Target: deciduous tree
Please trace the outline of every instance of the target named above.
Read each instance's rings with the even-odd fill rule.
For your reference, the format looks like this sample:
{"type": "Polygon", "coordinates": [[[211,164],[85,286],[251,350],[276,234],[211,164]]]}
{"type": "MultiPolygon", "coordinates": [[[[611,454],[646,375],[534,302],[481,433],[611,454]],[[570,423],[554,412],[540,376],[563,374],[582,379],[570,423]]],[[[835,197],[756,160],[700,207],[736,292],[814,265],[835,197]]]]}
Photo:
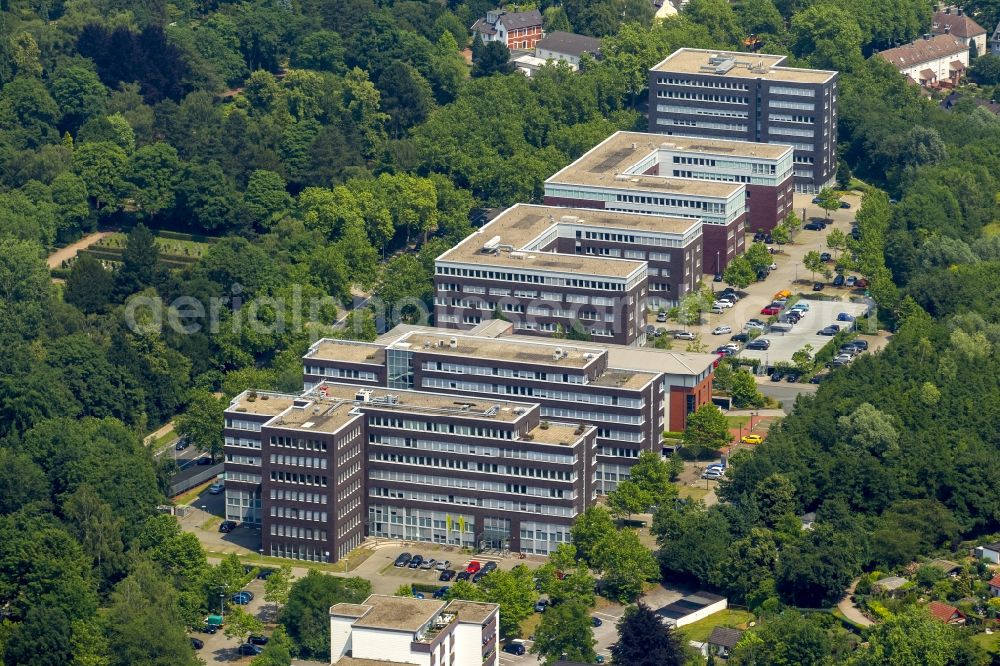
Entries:
{"type": "Polygon", "coordinates": [[[648,606],[641,602],[637,605],[628,607],[617,625],[618,641],[611,646],[612,664],[619,666],[684,666],[687,662],[686,650],[680,637],[655,614],[648,606]]]}
{"type": "Polygon", "coordinates": [[[577,601],[569,601],[550,608],[544,614],[535,635],[535,641],[531,647],[531,652],[540,656],[546,666],[550,666],[561,659],[592,663],[596,656],[594,649],[596,643],[592,631],[592,621],[585,606],[577,601]]]}

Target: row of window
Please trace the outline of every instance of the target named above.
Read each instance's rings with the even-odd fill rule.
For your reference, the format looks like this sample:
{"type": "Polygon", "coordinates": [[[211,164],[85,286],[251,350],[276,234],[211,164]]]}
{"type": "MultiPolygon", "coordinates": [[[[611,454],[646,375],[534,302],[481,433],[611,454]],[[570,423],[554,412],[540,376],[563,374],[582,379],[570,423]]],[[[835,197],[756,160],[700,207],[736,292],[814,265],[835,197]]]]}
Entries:
{"type": "Polygon", "coordinates": [[[257,450],[261,450],[261,441],[258,439],[254,439],[239,437],[235,437],[227,435],[224,439],[224,443],[226,447],[232,447],[252,449],[257,450]]]}
{"type": "Polygon", "coordinates": [[[542,416],[568,419],[574,421],[580,421],[590,423],[620,423],[634,425],[641,425],[645,423],[645,418],[641,415],[618,414],[570,409],[543,405],[541,409],[542,416]]]}
{"type": "Polygon", "coordinates": [[[271,481],[304,485],[327,487],[328,483],[328,478],[324,476],[272,470],[270,474],[271,481]]]}
{"type": "Polygon", "coordinates": [[[327,541],[327,530],[316,529],[290,525],[271,523],[269,527],[271,536],[289,537],[308,540],[327,541]]]}
{"type": "Polygon", "coordinates": [[[372,415],[369,419],[369,426],[387,427],[410,430],[435,432],[471,436],[492,439],[514,439],[514,431],[494,428],[435,422],[421,421],[376,415],[372,415]]]}
{"type": "Polygon", "coordinates": [[[528,274],[466,268],[459,268],[447,266],[436,265],[436,274],[480,278],[490,280],[510,282],[525,282],[558,286],[565,286],[596,289],[607,291],[625,291],[625,284],[617,282],[598,281],[587,279],[555,277],[546,275],[528,274]]]}
{"type": "Polygon", "coordinates": [[[337,498],[338,503],[343,503],[348,496],[360,489],[363,480],[359,477],[348,484],[341,485],[338,491],[337,498]]]}
{"type": "Polygon", "coordinates": [[[745,133],[748,129],[747,124],[733,123],[719,123],[707,121],[697,121],[688,119],[668,118],[657,117],[657,124],[668,126],[695,127],[702,129],[710,129],[745,133]]]}
{"type": "Polygon", "coordinates": [[[505,511],[524,512],[543,515],[574,517],[576,513],[575,509],[569,507],[510,500],[486,499],[436,493],[430,493],[392,488],[379,487],[375,486],[369,489],[369,497],[381,497],[414,501],[432,502],[460,506],[473,506],[505,511]]]}
{"type": "Polygon", "coordinates": [[[464,388],[474,392],[505,395],[506,396],[524,396],[542,399],[565,401],[584,404],[610,405],[633,409],[639,409],[645,404],[641,398],[631,398],[615,394],[603,394],[556,390],[545,387],[526,386],[477,382],[468,382],[443,378],[428,377],[423,385],[427,388],[448,388],[455,389],[464,388]]]}
{"type": "Polygon", "coordinates": [[[445,469],[457,469],[465,471],[479,472],[509,476],[523,476],[534,478],[562,481],[572,481],[576,480],[576,474],[570,471],[545,469],[530,467],[511,466],[458,459],[440,458],[399,454],[382,451],[377,451],[369,454],[369,460],[383,462],[389,462],[445,469]]]}
{"type": "Polygon", "coordinates": [[[269,492],[271,500],[280,500],[293,501],[325,505],[329,502],[326,494],[301,491],[271,488],[269,492]]]}
{"type": "Polygon", "coordinates": [[[748,84],[728,78],[712,79],[693,79],[684,77],[672,76],[659,76],[656,82],[660,85],[675,85],[710,88],[738,90],[749,90],[748,84]]]}
{"type": "Polygon", "coordinates": [[[270,516],[290,519],[321,522],[325,522],[329,519],[326,511],[317,511],[309,509],[301,509],[297,507],[290,507],[270,505],[270,516]]]}
{"type": "Polygon", "coordinates": [[[459,374],[467,374],[537,380],[560,383],[585,384],[587,378],[585,374],[549,373],[541,371],[502,367],[470,365],[437,361],[425,361],[422,366],[423,370],[449,372],[459,374]]]}
{"type": "Polygon", "coordinates": [[[810,124],[814,124],[816,119],[812,116],[780,113],[770,113],[768,117],[769,122],[786,122],[810,124]]]}
{"type": "Polygon", "coordinates": [[[301,467],[321,469],[327,469],[327,459],[323,458],[303,456],[295,456],[276,454],[271,453],[270,456],[270,464],[291,465],[301,467]]]}
{"type": "Polygon", "coordinates": [[[744,120],[748,119],[749,115],[748,111],[722,108],[696,107],[683,106],[663,104],[657,104],[657,111],[661,113],[671,113],[691,115],[742,119],[744,120]]]}
{"type": "Polygon", "coordinates": [[[375,481],[387,481],[435,486],[441,488],[451,488],[486,492],[522,494],[537,497],[544,497],[560,499],[567,498],[571,499],[575,498],[575,493],[558,488],[546,488],[476,479],[468,479],[455,477],[419,474],[405,471],[373,469],[369,471],[369,479],[375,481]]]}
{"type": "Polygon", "coordinates": [[[808,129],[803,129],[775,126],[773,126],[768,128],[768,133],[772,135],[776,134],[786,136],[793,136],[811,138],[815,136],[814,130],[808,129]]]}
{"type": "Polygon", "coordinates": [[[316,440],[306,439],[284,436],[271,436],[269,440],[271,446],[273,447],[315,451],[327,451],[327,442],[322,440],[316,440]]]}
{"type": "Polygon", "coordinates": [[[355,379],[367,381],[377,381],[377,374],[374,372],[365,371],[354,369],[312,365],[306,365],[304,369],[306,374],[316,375],[326,377],[355,379]]]}
{"type": "Polygon", "coordinates": [[[521,459],[541,462],[565,464],[574,464],[577,460],[574,455],[549,453],[530,450],[509,449],[487,446],[479,446],[456,442],[446,442],[376,434],[369,434],[369,443],[385,446],[394,446],[426,451],[436,451],[490,457],[521,459]]]}

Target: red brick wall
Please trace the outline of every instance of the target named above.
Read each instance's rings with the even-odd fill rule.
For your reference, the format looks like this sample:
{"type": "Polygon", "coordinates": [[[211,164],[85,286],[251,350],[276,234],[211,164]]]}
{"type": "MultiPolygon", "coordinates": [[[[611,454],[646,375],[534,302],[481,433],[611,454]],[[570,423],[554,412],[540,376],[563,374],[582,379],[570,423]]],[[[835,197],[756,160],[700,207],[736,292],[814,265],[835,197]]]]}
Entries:
{"type": "Polygon", "coordinates": [[[794,178],[790,176],[784,182],[775,187],[760,185],[746,184],[748,210],[746,227],[748,232],[753,233],[761,230],[766,231],[771,231],[779,224],[791,209],[794,189],[794,178]]]}
{"type": "Polygon", "coordinates": [[[508,29],[507,36],[507,46],[511,49],[533,49],[538,41],[544,36],[541,26],[537,26],[524,29],[519,29],[519,34],[514,34],[508,29]]]}
{"type": "Polygon", "coordinates": [[[683,431],[686,426],[687,411],[686,404],[688,395],[695,395],[695,409],[711,402],[712,382],[715,374],[711,374],[695,387],[688,387],[670,386],[667,431],[683,431]]]}
{"type": "Polygon", "coordinates": [[[712,273],[724,271],[729,261],[745,251],[745,233],[738,231],[741,222],[745,221],[747,216],[744,214],[725,227],[718,225],[703,224],[703,236],[702,273],[712,273]],[[728,238],[730,230],[734,232],[734,238],[731,242],[728,238]],[[717,257],[717,251],[719,267],[716,267],[717,257]],[[730,244],[736,246],[731,249],[730,244]]]}
{"type": "Polygon", "coordinates": [[[605,202],[597,200],[578,199],[561,197],[555,197],[546,195],[543,199],[544,204],[550,206],[575,207],[586,208],[605,209],[605,202]]]}

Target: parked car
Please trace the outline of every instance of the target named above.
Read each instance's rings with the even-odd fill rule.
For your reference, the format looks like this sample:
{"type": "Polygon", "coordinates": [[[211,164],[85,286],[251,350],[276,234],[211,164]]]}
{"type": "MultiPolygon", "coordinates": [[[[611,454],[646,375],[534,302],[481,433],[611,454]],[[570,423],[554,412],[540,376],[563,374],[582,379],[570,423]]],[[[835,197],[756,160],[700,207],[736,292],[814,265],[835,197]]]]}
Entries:
{"type": "Polygon", "coordinates": [[[839,287],[843,286],[845,282],[845,278],[843,274],[837,274],[834,278],[832,282],[833,286],[839,287]]]}
{"type": "Polygon", "coordinates": [[[730,326],[726,325],[722,325],[717,327],[712,330],[712,334],[715,335],[731,334],[732,330],[730,326]]]}
{"type": "Polygon", "coordinates": [[[412,558],[412,554],[405,552],[399,555],[394,562],[394,566],[399,567],[406,567],[409,563],[412,558]]]}
{"type": "Polygon", "coordinates": [[[855,339],[850,343],[859,349],[865,351],[869,349],[869,344],[866,340],[860,339],[855,339]]]}
{"type": "Polygon", "coordinates": [[[185,438],[181,438],[177,440],[175,446],[175,450],[180,451],[184,450],[188,447],[188,443],[185,438]]]}
{"type": "Polygon", "coordinates": [[[647,336],[653,336],[655,333],[656,327],[652,325],[647,325],[644,327],[644,331],[647,336]]]}
{"type": "Polygon", "coordinates": [[[726,309],[733,307],[733,303],[727,300],[717,300],[713,302],[713,308],[718,307],[726,309]]]}
{"type": "Polygon", "coordinates": [[[733,292],[726,292],[718,295],[717,300],[722,301],[724,300],[733,303],[737,302],[739,300],[739,296],[733,292]]]}
{"type": "Polygon", "coordinates": [[[809,311],[810,307],[809,303],[804,301],[800,301],[792,306],[791,310],[798,310],[809,311]]]}
{"type": "Polygon", "coordinates": [[[804,230],[816,231],[820,231],[824,229],[825,225],[819,222],[813,221],[802,226],[804,230]]]}
{"type": "Polygon", "coordinates": [[[696,336],[693,332],[687,331],[678,331],[673,334],[674,339],[683,340],[694,340],[696,336]]]}
{"type": "Polygon", "coordinates": [[[842,209],[851,209],[851,204],[848,202],[844,201],[840,201],[839,204],[839,208],[842,209]]]}
{"type": "Polygon", "coordinates": [[[232,595],[231,600],[233,604],[240,605],[248,605],[253,598],[253,594],[248,591],[241,591],[232,595]]]}
{"type": "Polygon", "coordinates": [[[815,291],[822,291],[824,288],[824,284],[821,282],[815,282],[813,285],[812,290],[815,291]]]}
{"type": "Polygon", "coordinates": [[[783,371],[777,369],[771,374],[770,378],[772,382],[779,382],[783,379],[784,375],[783,371]]]}
{"type": "Polygon", "coordinates": [[[199,457],[197,460],[197,465],[205,466],[208,465],[212,465],[213,463],[212,459],[206,456],[204,457],[199,457]]]}
{"type": "Polygon", "coordinates": [[[793,294],[788,290],[781,290],[776,292],[772,298],[774,300],[784,298],[788,298],[793,294]]]}
{"type": "Polygon", "coordinates": [[[257,656],[264,650],[258,646],[251,643],[245,643],[240,645],[237,651],[239,655],[246,656],[257,656]]]}
{"type": "Polygon", "coordinates": [[[815,374],[809,381],[809,383],[814,384],[818,384],[825,380],[828,375],[824,374],[815,374]]]}
{"type": "Polygon", "coordinates": [[[726,357],[735,355],[736,351],[725,347],[720,347],[715,349],[713,353],[726,357]]]}
{"type": "Polygon", "coordinates": [[[413,555],[409,562],[408,567],[412,569],[416,569],[420,567],[424,560],[421,555],[417,554],[418,555],[413,555]]]}
{"type": "Polygon", "coordinates": [[[534,611],[538,613],[544,613],[546,610],[549,602],[545,599],[539,599],[534,606],[534,611]]]}
{"type": "Polygon", "coordinates": [[[753,241],[756,242],[763,242],[766,236],[767,235],[763,232],[756,232],[753,237],[753,241]]]}
{"type": "Polygon", "coordinates": [[[760,314],[764,315],[769,316],[777,315],[781,310],[782,308],[771,305],[761,308],[760,314]]]}
{"type": "Polygon", "coordinates": [[[488,573],[497,569],[497,563],[489,560],[482,568],[483,573],[488,573]]]}
{"type": "Polygon", "coordinates": [[[258,570],[257,578],[261,580],[267,580],[275,571],[274,569],[266,568],[262,568],[258,570]]]}
{"type": "Polygon", "coordinates": [[[432,558],[425,560],[421,563],[419,567],[420,569],[429,570],[435,567],[437,563],[436,559],[432,558]]]}
{"type": "Polygon", "coordinates": [[[443,586],[435,590],[433,594],[433,598],[438,599],[443,598],[447,593],[450,588],[449,586],[443,586]]]}
{"type": "Polygon", "coordinates": [[[723,275],[720,273],[715,273],[713,277],[713,282],[722,282],[723,280],[723,275]]]}
{"type": "Polygon", "coordinates": [[[228,533],[237,527],[237,523],[233,521],[229,520],[224,520],[219,526],[218,531],[221,533],[228,533]]]}
{"type": "Polygon", "coordinates": [[[481,570],[480,571],[472,575],[471,580],[472,583],[479,583],[482,579],[482,578],[486,576],[488,572],[481,570]]]}
{"type": "Polygon", "coordinates": [[[741,442],[746,444],[757,445],[763,443],[763,437],[758,434],[749,434],[741,437],[741,442]]]}
{"type": "Polygon", "coordinates": [[[447,560],[442,561],[438,561],[436,565],[436,569],[440,571],[441,570],[445,570],[450,568],[451,562],[447,560]]]}
{"type": "Polygon", "coordinates": [[[718,480],[724,476],[724,472],[717,469],[706,469],[701,476],[702,479],[711,480],[718,480]]]}
{"type": "Polygon", "coordinates": [[[198,650],[202,649],[204,646],[204,642],[199,639],[194,637],[190,637],[191,645],[193,649],[198,650]]]}
{"type": "Polygon", "coordinates": [[[470,579],[472,574],[470,572],[463,570],[458,573],[455,578],[456,582],[470,579]]]}
{"type": "Polygon", "coordinates": [[[724,314],[725,310],[726,309],[720,306],[713,306],[709,311],[710,315],[711,314],[719,315],[724,314]]]}
{"type": "Polygon", "coordinates": [[[854,276],[848,276],[845,281],[845,286],[849,288],[854,288],[857,283],[857,278],[854,276]]]}
{"type": "Polygon", "coordinates": [[[794,373],[789,373],[786,377],[786,383],[797,383],[801,375],[796,372],[792,372],[794,373]]]}
{"type": "Polygon", "coordinates": [[[747,345],[746,349],[751,350],[768,350],[770,346],[770,340],[763,338],[759,338],[752,341],[747,345]]]}
{"type": "Polygon", "coordinates": [[[269,637],[262,635],[250,635],[248,641],[248,642],[255,645],[262,646],[266,645],[269,641],[269,637]]]}
{"type": "Polygon", "coordinates": [[[592,626],[595,627],[601,627],[603,623],[601,619],[596,617],[592,617],[592,626]]]}
{"type": "Polygon", "coordinates": [[[840,327],[834,324],[829,326],[825,327],[817,332],[818,335],[828,336],[832,336],[836,335],[839,331],[840,327]]]}
{"type": "Polygon", "coordinates": [[[749,342],[749,335],[746,333],[739,333],[730,337],[730,340],[734,342],[743,343],[749,342]]]}
{"type": "Polygon", "coordinates": [[[661,323],[667,321],[667,314],[664,312],[659,312],[656,317],[656,321],[661,323]]]}
{"type": "Polygon", "coordinates": [[[787,313],[784,317],[785,321],[792,324],[797,324],[801,320],[802,316],[801,311],[794,311],[787,313]]]}
{"type": "Polygon", "coordinates": [[[856,281],[855,286],[860,289],[866,289],[869,284],[867,279],[863,278],[858,278],[856,281]]]}
{"type": "Polygon", "coordinates": [[[837,316],[837,321],[852,322],[856,319],[854,316],[846,312],[840,312],[837,316]]]}
{"type": "Polygon", "coordinates": [[[214,634],[218,632],[220,625],[214,624],[209,624],[207,623],[199,630],[203,633],[210,634],[214,634]]]}
{"type": "Polygon", "coordinates": [[[765,322],[755,318],[750,319],[744,326],[745,329],[754,328],[761,330],[765,330],[766,326],[765,322]]]}
{"type": "Polygon", "coordinates": [[[478,572],[482,567],[481,563],[475,560],[471,560],[468,564],[466,568],[466,572],[470,574],[474,574],[478,572]]]}
{"type": "Polygon", "coordinates": [[[522,643],[508,643],[503,646],[503,651],[511,654],[520,656],[525,654],[525,645],[522,643]]]}
{"type": "Polygon", "coordinates": [[[455,570],[447,569],[440,573],[439,580],[447,582],[452,580],[456,574],[455,570]]]}
{"type": "Polygon", "coordinates": [[[208,489],[208,493],[212,495],[216,495],[221,494],[224,490],[224,483],[218,482],[211,485],[208,489]]]}
{"type": "Polygon", "coordinates": [[[820,254],[820,257],[823,262],[829,262],[833,259],[831,254],[827,252],[824,252],[820,254]]]}

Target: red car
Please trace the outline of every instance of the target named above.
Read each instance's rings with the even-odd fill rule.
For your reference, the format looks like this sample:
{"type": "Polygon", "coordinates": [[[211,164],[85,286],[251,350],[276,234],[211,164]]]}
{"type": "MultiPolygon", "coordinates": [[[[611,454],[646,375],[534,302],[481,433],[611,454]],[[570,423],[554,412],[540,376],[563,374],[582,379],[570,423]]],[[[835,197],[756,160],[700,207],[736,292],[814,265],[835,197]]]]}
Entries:
{"type": "Polygon", "coordinates": [[[473,560],[467,566],[466,571],[470,574],[474,574],[478,572],[481,568],[481,564],[477,561],[473,560]]]}
{"type": "Polygon", "coordinates": [[[779,314],[781,310],[779,307],[772,306],[768,306],[761,309],[760,313],[768,316],[775,315],[779,314]]]}

